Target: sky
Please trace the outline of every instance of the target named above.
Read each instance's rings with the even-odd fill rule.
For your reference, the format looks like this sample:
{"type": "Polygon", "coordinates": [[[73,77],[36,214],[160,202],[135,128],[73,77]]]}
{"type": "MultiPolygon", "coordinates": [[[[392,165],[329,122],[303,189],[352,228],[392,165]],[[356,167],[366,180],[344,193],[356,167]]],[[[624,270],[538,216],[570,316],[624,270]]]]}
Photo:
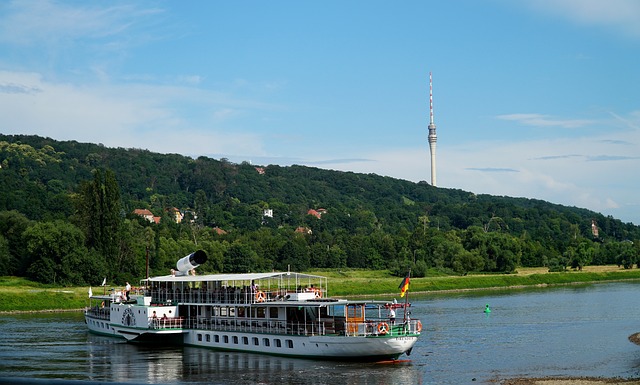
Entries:
{"type": "Polygon", "coordinates": [[[483,194],[532,198],[589,209],[640,226],[640,2],[633,0],[465,0],[437,1],[407,0],[399,2],[373,0],[277,1],[88,1],[19,0],[0,2],[0,133],[25,134],[165,153],[177,153],[195,158],[201,156],[260,165],[303,165],[335,170],[375,174],[413,181],[431,181],[428,138],[429,110],[429,72],[433,77],[433,110],[437,133],[437,186],[483,194]]]}

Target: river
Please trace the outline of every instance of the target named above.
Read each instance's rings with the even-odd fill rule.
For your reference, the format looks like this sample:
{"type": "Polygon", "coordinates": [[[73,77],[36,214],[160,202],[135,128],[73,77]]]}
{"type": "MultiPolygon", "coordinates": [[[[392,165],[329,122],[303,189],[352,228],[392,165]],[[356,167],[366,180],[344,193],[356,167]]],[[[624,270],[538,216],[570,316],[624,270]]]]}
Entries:
{"type": "Polygon", "coordinates": [[[518,290],[421,295],[409,293],[413,318],[422,319],[423,333],[407,362],[391,365],[302,360],[241,353],[220,352],[199,348],[152,348],[125,343],[119,340],[88,334],[81,313],[49,313],[0,315],[0,378],[85,380],[96,382],[246,384],[468,384],[515,377],[578,376],[640,378],[640,347],[628,341],[628,336],[640,331],[640,283],[626,282],[518,290]],[[487,315],[482,311],[488,303],[492,311],[487,315]]]}

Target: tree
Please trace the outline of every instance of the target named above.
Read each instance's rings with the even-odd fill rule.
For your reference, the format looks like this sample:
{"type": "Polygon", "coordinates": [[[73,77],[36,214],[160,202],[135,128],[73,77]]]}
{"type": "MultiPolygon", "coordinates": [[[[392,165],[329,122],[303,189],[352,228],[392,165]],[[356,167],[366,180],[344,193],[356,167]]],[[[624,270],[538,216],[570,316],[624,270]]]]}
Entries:
{"type": "Polygon", "coordinates": [[[103,271],[104,264],[94,255],[89,255],[84,244],[85,239],[81,230],[69,223],[58,220],[51,222],[40,222],[25,230],[24,236],[26,249],[31,258],[31,262],[27,270],[29,277],[39,282],[52,284],[71,285],[77,285],[84,284],[88,281],[94,281],[103,271]]]}
{"type": "Polygon", "coordinates": [[[279,251],[278,260],[276,266],[276,268],[282,271],[286,271],[290,270],[297,271],[304,271],[309,269],[311,265],[307,244],[303,235],[295,236],[284,244],[279,251]]]}
{"type": "Polygon", "coordinates": [[[114,261],[118,259],[121,244],[120,241],[123,218],[121,211],[120,190],[114,174],[111,170],[98,169],[94,171],[93,181],[81,184],[77,204],[77,213],[81,226],[85,233],[87,247],[96,249],[109,261],[114,261]]]}
{"type": "Polygon", "coordinates": [[[9,243],[7,239],[0,233],[0,271],[6,272],[3,274],[9,274],[10,276],[15,269],[17,262],[14,257],[10,254],[9,243]]]}
{"type": "Polygon", "coordinates": [[[9,211],[0,212],[0,233],[4,238],[6,242],[6,253],[4,261],[5,265],[2,271],[8,275],[16,274],[23,277],[28,266],[26,249],[24,247],[23,233],[31,224],[27,217],[17,211],[13,210],[9,211]]]}
{"type": "Polygon", "coordinates": [[[637,258],[636,251],[633,247],[633,242],[629,241],[619,242],[619,248],[618,246],[619,253],[616,259],[618,266],[622,266],[626,269],[630,269],[637,262],[637,258]]]}
{"type": "Polygon", "coordinates": [[[594,251],[593,243],[585,238],[582,238],[579,242],[576,247],[571,248],[572,251],[570,261],[571,267],[575,269],[582,270],[584,266],[588,265],[591,262],[594,251]]]}
{"type": "Polygon", "coordinates": [[[242,273],[255,272],[257,254],[250,246],[239,241],[234,241],[224,254],[224,261],[223,272],[228,273],[242,273]]]}
{"type": "Polygon", "coordinates": [[[561,272],[566,271],[566,268],[569,262],[567,258],[563,256],[558,256],[560,257],[554,257],[549,260],[548,267],[548,271],[551,272],[561,272]]]}

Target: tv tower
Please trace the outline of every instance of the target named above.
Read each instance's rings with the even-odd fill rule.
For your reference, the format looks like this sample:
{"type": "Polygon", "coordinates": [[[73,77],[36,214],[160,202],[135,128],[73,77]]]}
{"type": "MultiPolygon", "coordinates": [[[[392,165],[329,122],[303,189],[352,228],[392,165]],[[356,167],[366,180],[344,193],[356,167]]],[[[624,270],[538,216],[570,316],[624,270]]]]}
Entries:
{"type": "Polygon", "coordinates": [[[437,139],[436,130],[436,126],[434,122],[433,106],[432,83],[432,75],[430,71],[429,76],[429,92],[430,114],[430,121],[428,127],[428,141],[430,150],[431,162],[431,185],[435,187],[436,185],[436,143],[437,139]]]}

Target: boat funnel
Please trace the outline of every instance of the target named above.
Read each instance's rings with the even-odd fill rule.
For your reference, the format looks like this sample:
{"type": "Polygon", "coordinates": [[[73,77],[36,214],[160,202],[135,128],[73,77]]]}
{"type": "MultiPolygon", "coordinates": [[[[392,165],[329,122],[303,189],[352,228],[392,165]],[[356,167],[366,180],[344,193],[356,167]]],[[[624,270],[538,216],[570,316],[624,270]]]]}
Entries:
{"type": "Polygon", "coordinates": [[[180,259],[177,263],[177,271],[182,274],[187,274],[190,270],[194,269],[207,261],[207,254],[203,250],[199,250],[186,256],[180,259]]]}

